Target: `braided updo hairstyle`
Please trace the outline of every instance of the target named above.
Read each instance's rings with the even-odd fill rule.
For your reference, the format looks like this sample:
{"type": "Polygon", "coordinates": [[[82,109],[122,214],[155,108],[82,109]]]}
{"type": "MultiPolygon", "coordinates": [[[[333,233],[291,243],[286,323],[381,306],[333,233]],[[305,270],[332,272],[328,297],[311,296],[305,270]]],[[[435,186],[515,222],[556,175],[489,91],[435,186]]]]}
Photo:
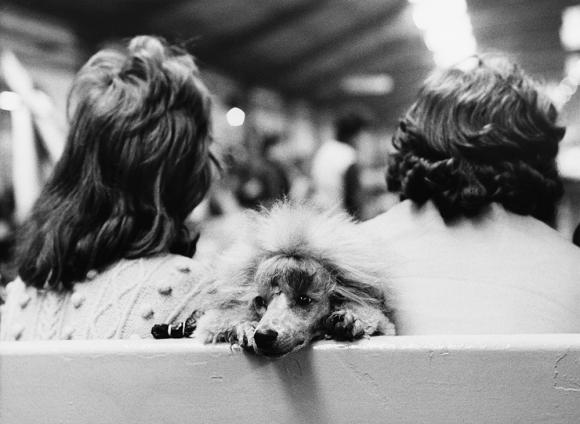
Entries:
{"type": "Polygon", "coordinates": [[[25,225],[19,248],[19,273],[24,282],[35,287],[70,289],[74,281],[82,281],[90,269],[100,270],[123,258],[144,257],[163,252],[187,254],[190,246],[189,234],[184,224],[186,217],[202,200],[210,187],[213,156],[208,148],[211,140],[210,94],[200,77],[192,56],[182,49],[151,36],[140,36],[132,39],[126,48],[102,50],[89,59],[76,76],[69,98],[70,128],[64,152],[25,225]]]}
{"type": "Polygon", "coordinates": [[[401,199],[410,199],[421,205],[431,199],[445,220],[460,216],[475,216],[491,203],[497,202],[508,210],[521,215],[530,215],[545,222],[551,222],[555,214],[556,204],[563,192],[555,161],[559,143],[566,130],[557,124],[557,111],[548,98],[540,91],[539,86],[516,65],[501,56],[473,57],[461,66],[454,67],[433,75],[424,83],[415,102],[402,119],[392,141],[396,151],[391,157],[387,177],[389,191],[399,192],[401,199]]]}

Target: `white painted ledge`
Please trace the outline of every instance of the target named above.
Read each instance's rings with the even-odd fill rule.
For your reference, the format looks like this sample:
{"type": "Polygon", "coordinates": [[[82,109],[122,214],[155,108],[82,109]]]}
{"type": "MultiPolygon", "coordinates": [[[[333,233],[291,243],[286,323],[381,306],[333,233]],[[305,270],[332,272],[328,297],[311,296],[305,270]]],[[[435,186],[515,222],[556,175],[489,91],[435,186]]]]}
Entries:
{"type": "Polygon", "coordinates": [[[276,361],[259,358],[222,346],[203,346],[189,340],[139,341],[35,342],[4,343],[0,345],[0,424],[167,423],[293,423],[430,423],[580,423],[580,335],[520,335],[516,336],[453,336],[379,337],[353,344],[319,342],[309,349],[276,361]]]}

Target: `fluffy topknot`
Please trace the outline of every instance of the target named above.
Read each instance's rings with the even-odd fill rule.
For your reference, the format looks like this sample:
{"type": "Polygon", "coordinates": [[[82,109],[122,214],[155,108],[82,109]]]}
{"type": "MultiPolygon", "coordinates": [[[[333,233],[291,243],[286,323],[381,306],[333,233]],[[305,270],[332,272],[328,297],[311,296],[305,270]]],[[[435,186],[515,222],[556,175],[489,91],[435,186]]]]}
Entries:
{"type": "MultiPolygon", "coordinates": [[[[333,210],[321,210],[309,204],[286,202],[279,202],[270,209],[259,212],[248,212],[245,230],[238,233],[238,241],[223,254],[215,276],[217,280],[226,282],[237,281],[249,285],[253,284],[255,274],[260,263],[272,258],[296,257],[313,259],[333,273],[337,281],[333,289],[343,297],[359,303],[372,303],[383,302],[386,290],[384,258],[377,250],[369,249],[367,237],[347,214],[333,210]]],[[[233,296],[241,296],[240,292],[235,292],[233,296]]]]}
{"type": "Polygon", "coordinates": [[[209,115],[211,104],[210,93],[201,80],[198,69],[191,55],[179,47],[167,45],[162,39],[150,36],[139,36],[132,39],[125,49],[105,49],[92,56],[78,74],[70,96],[72,112],[78,111],[79,103],[94,103],[96,112],[100,113],[104,119],[112,110],[127,117],[132,116],[138,117],[146,114],[149,119],[159,118],[168,110],[181,110],[192,114],[198,124],[197,131],[201,137],[209,133],[209,115]]]}
{"type": "Polygon", "coordinates": [[[390,159],[387,181],[389,190],[400,192],[401,198],[410,199],[420,204],[432,199],[444,218],[475,215],[492,202],[501,203],[507,210],[524,215],[530,215],[549,223],[554,217],[556,201],[562,196],[562,186],[555,163],[559,143],[566,130],[556,124],[557,111],[536,83],[516,65],[499,56],[474,57],[464,64],[435,74],[428,79],[420,90],[418,98],[405,115],[393,139],[393,144],[397,151],[390,159]]]}

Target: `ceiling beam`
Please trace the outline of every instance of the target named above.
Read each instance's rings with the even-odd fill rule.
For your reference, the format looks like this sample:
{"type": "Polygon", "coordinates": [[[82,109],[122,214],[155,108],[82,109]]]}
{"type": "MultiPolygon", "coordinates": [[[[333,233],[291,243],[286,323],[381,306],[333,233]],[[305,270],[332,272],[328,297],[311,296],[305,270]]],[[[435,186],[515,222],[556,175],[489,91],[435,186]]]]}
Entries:
{"type": "MultiPolygon", "coordinates": [[[[102,41],[115,37],[123,37],[148,32],[144,22],[148,16],[152,16],[169,7],[174,7],[192,0],[174,0],[170,2],[163,0],[139,0],[138,9],[133,1],[61,1],[27,0],[25,7],[31,13],[39,13],[60,19],[68,24],[91,49],[98,47],[102,41]]],[[[4,0],[6,3],[21,7],[21,1],[15,0],[4,0]]]]}
{"type": "Polygon", "coordinates": [[[312,94],[317,99],[321,100],[353,98],[353,99],[362,98],[379,101],[382,99],[388,99],[404,97],[415,95],[418,88],[434,68],[427,66],[417,66],[414,70],[406,72],[404,71],[392,73],[391,75],[394,81],[393,91],[387,94],[376,95],[364,94],[348,93],[342,90],[339,84],[328,84],[318,90],[312,94]]]}
{"type": "Polygon", "coordinates": [[[376,21],[374,26],[367,26],[363,31],[352,33],[349,39],[339,46],[329,47],[327,51],[322,53],[301,66],[294,66],[285,72],[278,74],[279,79],[291,85],[300,85],[309,80],[314,79],[323,74],[330,73],[348,63],[361,57],[366,57],[367,53],[386,43],[400,41],[419,33],[410,20],[409,9],[402,6],[398,13],[386,15],[380,22],[376,21]]]}
{"type": "Polygon", "coordinates": [[[421,38],[382,43],[373,48],[352,56],[334,68],[328,69],[296,83],[296,86],[308,91],[316,90],[327,91],[329,86],[338,86],[341,79],[349,75],[361,73],[386,73],[391,74],[412,72],[418,69],[432,69],[434,65],[431,55],[424,46],[421,38]]]}
{"type": "Polygon", "coordinates": [[[238,31],[221,35],[212,40],[211,39],[206,43],[200,43],[198,51],[200,56],[226,55],[234,50],[243,49],[267,37],[280,29],[293,24],[304,19],[309,15],[326,7],[332,0],[305,0],[300,3],[292,7],[283,7],[279,10],[273,13],[267,18],[262,20],[256,24],[238,31]]]}
{"type": "Polygon", "coordinates": [[[491,2],[488,0],[484,2],[475,0],[468,0],[468,12],[471,18],[471,22],[474,32],[483,31],[495,31],[498,27],[510,31],[515,26],[532,23],[539,24],[538,29],[542,30],[542,19],[560,19],[562,10],[569,5],[577,2],[574,0],[548,0],[520,1],[518,2],[501,0],[491,2]]]}
{"type": "MultiPolygon", "coordinates": [[[[323,108],[327,108],[333,110],[348,108],[358,105],[363,105],[371,110],[374,116],[375,123],[383,127],[387,127],[393,129],[396,127],[399,120],[416,98],[411,95],[401,98],[390,96],[375,98],[356,99],[350,98],[337,98],[318,101],[318,105],[323,108]]],[[[390,143],[390,140],[386,139],[384,143],[390,143]]]]}
{"type": "MultiPolygon", "coordinates": [[[[395,81],[394,89],[390,94],[377,96],[369,95],[358,95],[344,92],[337,83],[329,83],[315,91],[311,90],[312,95],[321,103],[339,103],[351,100],[357,100],[379,105],[383,103],[397,103],[409,105],[414,99],[420,86],[433,69],[433,66],[417,64],[406,71],[398,67],[394,68],[394,72],[389,72],[395,81]]],[[[563,53],[549,49],[537,50],[530,55],[531,50],[517,51],[512,52],[509,56],[521,63],[524,69],[534,75],[541,69],[540,77],[557,80],[562,77],[563,53]],[[552,66],[546,66],[548,62],[552,66]]]]}
{"type": "MultiPolygon", "coordinates": [[[[332,91],[332,87],[338,88],[340,79],[351,74],[365,72],[398,72],[407,70],[412,71],[419,59],[419,67],[429,67],[434,65],[430,54],[424,45],[421,34],[417,33],[414,38],[408,38],[404,42],[398,41],[385,40],[372,48],[368,48],[362,52],[356,52],[337,63],[332,68],[324,69],[319,69],[317,75],[313,72],[311,76],[303,74],[301,79],[290,80],[297,87],[306,92],[310,92],[319,86],[318,93],[327,93],[332,91]]],[[[500,27],[478,34],[482,41],[481,45],[483,51],[488,50],[490,43],[486,42],[488,38],[495,41],[490,44],[507,52],[529,49],[530,45],[528,41],[533,38],[539,28],[536,24],[532,29],[533,17],[526,14],[528,22],[517,32],[525,34],[525,38],[510,38],[503,34],[499,36],[494,35],[500,27]]],[[[557,35],[548,34],[540,40],[535,40],[536,46],[541,45],[540,49],[547,51],[551,49],[561,55],[561,49],[557,35]]],[[[510,27],[511,17],[505,15],[502,19],[506,21],[505,28],[510,27]]],[[[511,13],[503,7],[502,12],[506,14],[511,13]]],[[[512,6],[511,12],[518,11],[512,6]]],[[[538,15],[534,19],[538,21],[538,15]]]]}
{"type": "Polygon", "coordinates": [[[368,32],[373,32],[377,27],[389,22],[389,19],[397,15],[406,6],[407,0],[394,0],[382,11],[378,13],[374,13],[365,19],[360,20],[336,33],[329,38],[313,43],[311,47],[297,55],[287,57],[285,63],[276,66],[268,70],[277,73],[290,70],[291,74],[295,69],[299,69],[307,65],[320,56],[336,50],[340,50],[352,43],[353,38],[368,32]]]}

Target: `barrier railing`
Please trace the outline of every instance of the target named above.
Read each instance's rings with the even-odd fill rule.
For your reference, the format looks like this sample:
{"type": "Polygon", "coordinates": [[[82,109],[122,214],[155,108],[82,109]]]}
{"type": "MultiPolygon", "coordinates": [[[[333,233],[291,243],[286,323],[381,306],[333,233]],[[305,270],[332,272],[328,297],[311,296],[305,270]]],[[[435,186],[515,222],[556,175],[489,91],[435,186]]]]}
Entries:
{"type": "Polygon", "coordinates": [[[190,340],[134,341],[38,342],[4,343],[0,345],[0,424],[101,423],[237,423],[430,423],[580,423],[580,335],[508,335],[502,336],[457,336],[379,337],[352,344],[320,342],[305,350],[275,361],[249,355],[224,345],[204,346],[190,340]]]}

